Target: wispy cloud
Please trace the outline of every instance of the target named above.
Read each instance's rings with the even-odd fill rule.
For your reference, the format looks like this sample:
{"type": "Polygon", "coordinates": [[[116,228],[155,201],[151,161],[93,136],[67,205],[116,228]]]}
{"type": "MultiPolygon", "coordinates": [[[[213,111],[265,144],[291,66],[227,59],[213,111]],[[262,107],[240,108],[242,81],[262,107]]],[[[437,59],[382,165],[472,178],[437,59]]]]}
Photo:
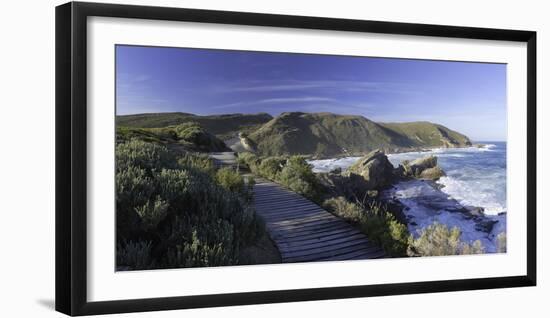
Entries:
{"type": "Polygon", "coordinates": [[[310,96],[304,96],[302,97],[294,97],[272,98],[262,99],[256,100],[239,102],[226,104],[222,105],[214,106],[211,108],[218,109],[231,108],[235,107],[244,106],[256,105],[277,104],[300,103],[323,102],[337,102],[333,98],[310,96]]]}
{"type": "Polygon", "coordinates": [[[408,84],[384,82],[357,81],[349,80],[260,80],[258,81],[245,81],[231,85],[226,85],[222,87],[217,87],[213,89],[215,92],[222,93],[262,92],[302,91],[313,89],[336,90],[340,91],[361,92],[380,92],[384,91],[397,93],[402,92],[416,92],[415,88],[408,84]]]}

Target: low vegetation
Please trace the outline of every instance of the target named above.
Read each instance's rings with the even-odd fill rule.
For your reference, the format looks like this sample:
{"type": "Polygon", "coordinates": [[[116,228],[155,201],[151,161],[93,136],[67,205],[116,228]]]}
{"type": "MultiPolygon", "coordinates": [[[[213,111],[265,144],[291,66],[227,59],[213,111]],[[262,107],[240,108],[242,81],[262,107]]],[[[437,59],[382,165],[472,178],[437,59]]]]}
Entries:
{"type": "Polygon", "coordinates": [[[258,153],[265,156],[296,155],[308,155],[316,157],[331,157],[345,155],[361,155],[376,149],[382,149],[388,151],[434,147],[451,147],[472,145],[467,137],[443,126],[428,122],[394,123],[389,124],[374,122],[362,116],[327,113],[314,113],[288,112],[283,113],[266,123],[259,129],[249,134],[249,138],[256,144],[258,153]]]}
{"type": "Polygon", "coordinates": [[[235,265],[240,263],[240,251],[256,243],[265,233],[263,222],[256,215],[252,207],[248,205],[249,196],[246,184],[242,177],[237,173],[228,169],[215,170],[212,163],[207,157],[189,153],[182,155],[172,152],[165,146],[136,139],[119,142],[116,149],[117,268],[125,270],[203,266],[235,265]]]}
{"type": "Polygon", "coordinates": [[[409,233],[405,225],[397,221],[395,217],[383,207],[381,203],[375,201],[351,203],[343,197],[337,197],[326,200],[323,204],[323,207],[340,217],[355,225],[373,241],[382,247],[386,253],[393,257],[405,256],[408,248],[409,237],[409,233]]]}
{"type": "Polygon", "coordinates": [[[177,125],[158,128],[145,128],[117,127],[117,142],[120,143],[135,139],[167,146],[180,148],[185,151],[204,152],[208,152],[227,151],[228,149],[225,143],[207,131],[198,124],[193,122],[188,122],[177,125]]]}
{"type": "Polygon", "coordinates": [[[176,112],[178,113],[155,113],[127,115],[117,116],[117,125],[120,126],[136,128],[159,128],[190,123],[196,123],[209,132],[219,138],[223,140],[229,137],[234,137],[240,132],[253,132],[273,118],[267,113],[251,114],[232,114],[212,115],[202,116],[186,113],[176,112]]]}
{"type": "Polygon", "coordinates": [[[461,234],[460,229],[456,227],[450,228],[446,224],[441,224],[436,222],[423,229],[418,238],[414,239],[411,238],[408,254],[411,256],[438,256],[453,255],[476,254],[480,254],[484,253],[484,248],[481,241],[477,240],[470,244],[460,240],[461,234]]]}
{"type": "Polygon", "coordinates": [[[507,249],[507,239],[506,234],[507,233],[503,232],[499,234],[498,233],[496,240],[497,238],[497,253],[506,253],[507,249]]]}
{"type": "Polygon", "coordinates": [[[300,156],[276,157],[265,157],[263,158],[251,153],[240,153],[238,159],[240,163],[247,166],[255,174],[278,183],[297,193],[298,193],[318,203],[321,198],[321,189],[318,181],[310,166],[304,157],[300,156]]]}
{"type": "Polygon", "coordinates": [[[378,149],[389,151],[430,147],[451,147],[472,145],[466,136],[440,125],[428,122],[392,123],[378,123],[361,116],[323,113],[286,112],[274,118],[268,114],[228,114],[201,116],[185,113],[158,113],[117,116],[117,126],[146,129],[171,127],[191,123],[198,125],[220,140],[235,138],[239,132],[245,133],[252,143],[257,146],[257,152],[263,156],[276,156],[307,155],[319,157],[332,157],[342,155],[360,155],[378,149]]]}

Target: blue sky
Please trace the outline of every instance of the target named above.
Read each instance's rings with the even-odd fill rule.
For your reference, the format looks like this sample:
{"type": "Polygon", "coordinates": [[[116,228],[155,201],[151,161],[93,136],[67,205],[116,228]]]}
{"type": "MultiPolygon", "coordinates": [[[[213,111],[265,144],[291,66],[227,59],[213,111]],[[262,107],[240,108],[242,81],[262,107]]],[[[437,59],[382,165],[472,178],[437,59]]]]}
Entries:
{"type": "Polygon", "coordinates": [[[238,51],[127,46],[118,45],[116,49],[116,98],[118,115],[157,112],[186,112],[200,115],[230,113],[253,113],[266,112],[275,115],[288,111],[321,112],[362,115],[372,120],[386,122],[429,121],[441,124],[463,133],[476,141],[497,141],[506,140],[506,64],[496,64],[397,59],[238,51]]]}

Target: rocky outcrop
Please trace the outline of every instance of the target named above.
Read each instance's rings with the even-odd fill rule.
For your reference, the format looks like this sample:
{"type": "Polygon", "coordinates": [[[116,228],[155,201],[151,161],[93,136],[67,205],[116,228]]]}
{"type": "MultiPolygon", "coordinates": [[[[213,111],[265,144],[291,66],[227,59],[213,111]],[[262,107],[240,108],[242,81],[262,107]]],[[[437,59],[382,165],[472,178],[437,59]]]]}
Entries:
{"type": "Polygon", "coordinates": [[[445,175],[444,171],[438,166],[437,161],[437,156],[430,155],[425,157],[419,158],[411,162],[407,161],[403,161],[397,170],[396,174],[403,178],[413,178],[425,180],[437,180],[441,177],[445,175]]]}
{"type": "Polygon", "coordinates": [[[394,180],[394,173],[393,175],[394,168],[383,151],[379,150],[374,150],[359,160],[344,172],[344,176],[347,176],[353,187],[358,190],[367,191],[377,189],[391,185],[394,180]]]}
{"type": "Polygon", "coordinates": [[[239,132],[238,136],[241,144],[245,151],[246,151],[254,153],[257,151],[255,143],[251,140],[249,139],[247,134],[240,132],[239,132]]]}

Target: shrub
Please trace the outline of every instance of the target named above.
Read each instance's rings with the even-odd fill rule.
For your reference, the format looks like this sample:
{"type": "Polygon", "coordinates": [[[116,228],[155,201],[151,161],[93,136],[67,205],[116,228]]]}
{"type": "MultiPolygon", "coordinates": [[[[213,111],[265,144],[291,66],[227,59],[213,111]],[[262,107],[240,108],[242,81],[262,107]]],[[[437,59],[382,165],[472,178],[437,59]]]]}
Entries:
{"type": "Polygon", "coordinates": [[[145,205],[135,208],[136,213],[138,214],[141,219],[142,223],[141,223],[145,230],[154,230],[158,225],[167,215],[168,206],[167,202],[161,199],[158,195],[155,200],[149,200],[145,205]]]}
{"type": "Polygon", "coordinates": [[[461,232],[457,227],[450,228],[446,225],[435,222],[431,225],[423,229],[418,238],[411,240],[409,255],[414,256],[437,256],[450,255],[473,254],[478,254],[483,253],[484,249],[481,241],[477,240],[471,245],[460,240],[461,232]]]}
{"type": "Polygon", "coordinates": [[[317,179],[315,175],[312,171],[312,167],[307,162],[304,157],[298,156],[293,156],[289,158],[279,174],[277,176],[275,180],[290,189],[307,197],[314,201],[318,201],[320,196],[320,187],[317,179]]]}
{"type": "Polygon", "coordinates": [[[232,192],[238,193],[245,194],[246,191],[244,179],[240,174],[231,168],[226,167],[218,170],[215,175],[215,178],[218,184],[219,184],[226,189],[232,192]]]}
{"type": "Polygon", "coordinates": [[[214,175],[215,171],[216,171],[215,166],[213,160],[209,156],[205,154],[193,153],[186,153],[178,158],[178,163],[180,167],[184,169],[189,168],[197,169],[207,173],[210,175],[214,175]]]}
{"type": "Polygon", "coordinates": [[[152,242],[148,241],[143,241],[135,242],[129,241],[131,242],[123,242],[118,244],[116,252],[117,264],[118,267],[129,267],[137,270],[148,269],[153,266],[151,255],[152,242]]]}
{"type": "Polygon", "coordinates": [[[205,151],[222,151],[227,150],[225,143],[207,131],[203,128],[197,123],[188,122],[190,123],[185,123],[175,126],[171,127],[175,133],[177,139],[191,144],[198,150],[205,151]]]}
{"type": "Polygon", "coordinates": [[[132,269],[176,267],[181,266],[210,266],[238,264],[239,252],[243,247],[250,246],[265,233],[262,221],[246,203],[243,193],[248,191],[249,184],[253,185],[253,180],[245,182],[242,176],[228,168],[215,172],[211,160],[204,155],[185,154],[177,159],[163,146],[146,143],[142,141],[131,140],[117,145],[116,203],[117,209],[117,266],[132,269]]]}
{"type": "Polygon", "coordinates": [[[284,158],[276,157],[269,157],[262,160],[258,167],[258,173],[268,179],[273,180],[277,179],[277,175],[283,167],[286,161],[284,158]]]}
{"type": "Polygon", "coordinates": [[[248,166],[251,171],[255,174],[278,183],[316,202],[320,201],[321,192],[321,188],[316,176],[312,171],[312,167],[307,162],[303,156],[279,157],[274,157],[260,158],[254,154],[250,153],[240,153],[238,159],[239,163],[248,166]]]}
{"type": "Polygon", "coordinates": [[[406,255],[410,235],[406,226],[396,220],[392,214],[383,208],[381,204],[375,201],[368,203],[363,203],[359,202],[353,203],[348,201],[343,197],[337,197],[326,200],[323,205],[327,209],[336,215],[356,225],[371,240],[375,242],[383,248],[385,252],[392,256],[402,256],[406,255]]]}
{"type": "Polygon", "coordinates": [[[507,249],[507,239],[506,234],[505,232],[501,232],[501,233],[497,235],[497,253],[506,253],[507,249]]]}
{"type": "Polygon", "coordinates": [[[176,165],[174,156],[166,147],[153,143],[146,142],[135,139],[117,145],[115,151],[115,162],[117,171],[123,171],[131,167],[136,167],[147,170],[158,170],[164,168],[174,168],[176,165]]]}
{"type": "Polygon", "coordinates": [[[257,167],[260,163],[260,160],[258,156],[252,153],[248,152],[242,152],[244,153],[239,153],[238,156],[237,160],[239,164],[240,165],[248,167],[252,172],[256,172],[257,168],[257,167]]]}

